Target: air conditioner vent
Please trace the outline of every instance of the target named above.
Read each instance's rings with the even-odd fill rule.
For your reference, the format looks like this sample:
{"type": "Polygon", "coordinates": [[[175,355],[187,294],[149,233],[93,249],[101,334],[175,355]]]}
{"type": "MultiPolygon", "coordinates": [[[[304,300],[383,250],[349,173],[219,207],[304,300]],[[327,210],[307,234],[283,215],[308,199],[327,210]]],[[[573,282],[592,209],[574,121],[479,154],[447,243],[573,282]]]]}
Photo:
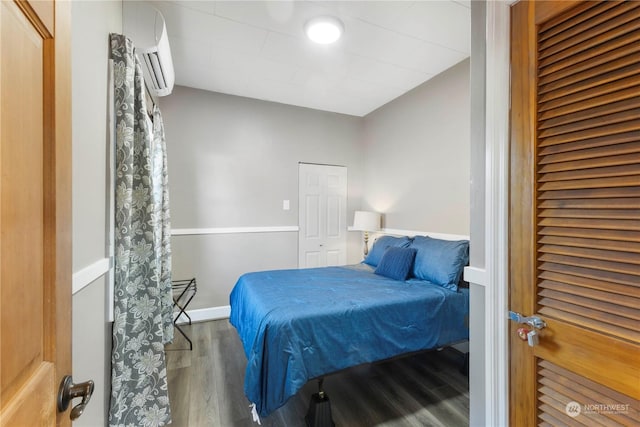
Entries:
{"type": "Polygon", "coordinates": [[[165,96],[171,94],[175,81],[175,76],[171,54],[164,17],[161,12],[149,5],[142,2],[125,2],[125,34],[132,39],[136,48],[136,52],[140,58],[146,83],[153,96],[165,96]]]}

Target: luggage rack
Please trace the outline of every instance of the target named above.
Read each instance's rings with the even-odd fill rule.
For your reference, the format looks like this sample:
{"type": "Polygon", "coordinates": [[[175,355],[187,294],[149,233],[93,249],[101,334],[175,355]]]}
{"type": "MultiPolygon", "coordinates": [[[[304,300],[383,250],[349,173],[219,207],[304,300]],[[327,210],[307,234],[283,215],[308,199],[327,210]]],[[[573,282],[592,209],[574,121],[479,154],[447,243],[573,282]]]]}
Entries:
{"type": "Polygon", "coordinates": [[[192,319],[186,311],[189,304],[197,292],[197,285],[195,277],[190,279],[172,281],[172,286],[174,313],[174,317],[173,322],[175,327],[188,342],[190,352],[193,348],[193,344],[192,341],[178,324],[178,320],[184,315],[188,320],[188,324],[192,325],[192,319]]]}

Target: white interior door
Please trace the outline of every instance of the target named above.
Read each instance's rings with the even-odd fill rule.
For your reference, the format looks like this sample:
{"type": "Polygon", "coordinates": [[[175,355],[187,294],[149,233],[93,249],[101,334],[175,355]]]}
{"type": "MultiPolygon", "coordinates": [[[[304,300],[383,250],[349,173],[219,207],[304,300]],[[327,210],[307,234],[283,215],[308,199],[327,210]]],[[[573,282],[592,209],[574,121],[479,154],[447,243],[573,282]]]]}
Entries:
{"type": "Polygon", "coordinates": [[[346,243],[347,167],[300,163],[299,169],[299,268],[308,268],[346,264],[346,243]]]}

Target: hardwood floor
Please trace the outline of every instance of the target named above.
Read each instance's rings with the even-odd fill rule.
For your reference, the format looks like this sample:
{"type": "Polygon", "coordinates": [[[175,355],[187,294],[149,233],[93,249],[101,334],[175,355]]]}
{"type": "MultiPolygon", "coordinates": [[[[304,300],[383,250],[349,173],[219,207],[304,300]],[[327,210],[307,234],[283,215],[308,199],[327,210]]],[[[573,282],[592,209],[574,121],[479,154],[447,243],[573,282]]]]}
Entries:
{"type": "MultiPolygon", "coordinates": [[[[365,427],[376,426],[395,427],[408,426],[417,427],[432,426],[455,427],[469,425],[469,405],[468,378],[459,372],[463,359],[462,354],[452,349],[445,349],[354,368],[326,377],[323,390],[330,396],[333,420],[338,427],[365,427]]],[[[175,427],[189,426],[193,427],[210,426],[230,427],[257,426],[251,419],[248,401],[244,395],[243,386],[246,358],[236,331],[227,320],[217,320],[183,327],[194,343],[193,351],[188,351],[188,344],[177,331],[174,343],[167,347],[167,366],[173,423],[175,427]]],[[[317,382],[311,381],[282,407],[261,421],[264,427],[303,427],[311,394],[317,392],[317,382]]]]}

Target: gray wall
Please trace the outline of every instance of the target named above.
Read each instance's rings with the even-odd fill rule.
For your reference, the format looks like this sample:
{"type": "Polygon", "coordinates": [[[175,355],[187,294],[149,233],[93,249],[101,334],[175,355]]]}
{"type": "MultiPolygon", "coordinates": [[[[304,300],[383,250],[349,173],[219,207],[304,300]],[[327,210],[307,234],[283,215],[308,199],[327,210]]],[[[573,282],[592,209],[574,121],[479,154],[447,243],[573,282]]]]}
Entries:
{"type": "MultiPolygon", "coordinates": [[[[485,269],[485,99],[486,58],[485,53],[485,27],[486,5],[484,1],[472,1],[471,6],[471,147],[471,226],[470,235],[473,243],[470,247],[470,266],[485,269]]],[[[479,427],[485,425],[485,327],[485,311],[484,307],[485,295],[484,286],[470,283],[470,397],[470,425],[479,427]]]]}
{"type": "Polygon", "coordinates": [[[469,164],[470,160],[469,123],[469,60],[464,60],[418,87],[366,116],[364,120],[365,164],[365,186],[363,207],[384,213],[384,227],[391,228],[469,235],[469,164]]]}
{"type": "MultiPolygon", "coordinates": [[[[107,133],[108,37],[110,32],[122,32],[122,3],[114,1],[74,1],[72,5],[72,72],[73,192],[73,269],[74,273],[106,257],[106,173],[107,133]]],[[[105,278],[101,277],[72,296],[73,331],[73,377],[76,382],[93,379],[96,386],[91,402],[80,419],[74,422],[74,426],[105,426],[109,398],[111,332],[106,310],[106,287],[105,278]]]]}
{"type": "MultiPolygon", "coordinates": [[[[348,219],[360,205],[362,186],[362,120],[358,118],[177,86],[171,96],[160,99],[164,120],[168,154],[172,229],[197,228],[272,226],[298,226],[298,162],[340,165],[348,167],[348,219]],[[283,200],[290,200],[291,210],[283,211],[283,200]]],[[[198,294],[189,308],[208,308],[228,305],[228,296],[239,275],[248,271],[297,267],[297,233],[293,232],[248,234],[176,236],[172,240],[174,278],[198,277],[198,294]]],[[[348,261],[354,263],[360,260],[358,233],[349,233],[348,261]]]]}
{"type": "MultiPolygon", "coordinates": [[[[348,223],[354,210],[364,208],[384,212],[385,227],[469,235],[470,106],[469,91],[469,60],[465,60],[420,86],[363,118],[341,115],[176,86],[171,96],[160,99],[167,140],[173,229],[260,226],[294,226],[298,224],[297,195],[298,162],[347,165],[349,173],[348,223]],[[291,211],[282,211],[282,200],[291,200],[291,211]]],[[[172,237],[174,278],[197,277],[200,290],[190,309],[227,306],[229,292],[240,274],[249,271],[297,267],[297,233],[280,233],[176,236],[172,237]]],[[[361,234],[349,232],[348,263],[361,261],[361,234]]]]}

